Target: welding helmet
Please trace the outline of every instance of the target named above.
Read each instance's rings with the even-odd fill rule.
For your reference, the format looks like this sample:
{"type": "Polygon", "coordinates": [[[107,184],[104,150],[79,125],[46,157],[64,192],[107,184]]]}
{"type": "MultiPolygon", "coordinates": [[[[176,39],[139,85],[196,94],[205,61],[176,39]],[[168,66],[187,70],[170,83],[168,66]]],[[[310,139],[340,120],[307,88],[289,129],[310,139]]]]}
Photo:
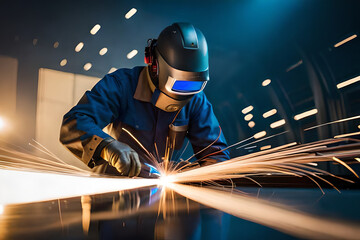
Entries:
{"type": "Polygon", "coordinates": [[[202,91],[209,80],[209,75],[208,52],[207,43],[205,38],[201,31],[189,23],[175,23],[163,30],[157,39],[149,39],[147,48],[145,50],[145,61],[149,67],[149,72],[152,82],[155,87],[152,99],[152,103],[157,107],[168,112],[173,112],[182,108],[185,104],[189,102],[194,95],[202,91]]]}

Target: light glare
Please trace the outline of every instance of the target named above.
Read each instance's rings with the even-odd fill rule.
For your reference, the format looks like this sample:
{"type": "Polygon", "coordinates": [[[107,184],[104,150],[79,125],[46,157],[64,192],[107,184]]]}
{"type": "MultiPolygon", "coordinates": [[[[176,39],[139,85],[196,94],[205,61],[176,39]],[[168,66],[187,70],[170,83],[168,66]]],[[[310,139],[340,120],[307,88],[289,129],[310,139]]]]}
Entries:
{"type": "Polygon", "coordinates": [[[270,125],[271,128],[276,128],[281,126],[285,124],[285,120],[283,119],[280,120],[275,122],[271,124],[270,125]]]}
{"type": "Polygon", "coordinates": [[[262,86],[264,86],[264,87],[269,85],[271,83],[271,79],[267,79],[262,82],[262,86]]]}
{"type": "Polygon", "coordinates": [[[107,53],[108,49],[106,48],[107,47],[103,48],[99,51],[99,55],[103,56],[104,55],[107,53]]]}
{"type": "Polygon", "coordinates": [[[310,116],[318,113],[318,110],[317,109],[314,109],[307,111],[294,116],[295,121],[296,120],[299,120],[310,116]]]}
{"type": "Polygon", "coordinates": [[[84,70],[87,71],[91,69],[92,65],[91,63],[86,63],[84,66],[84,70]]]}
{"type": "Polygon", "coordinates": [[[60,63],[60,66],[65,66],[67,63],[67,59],[63,59],[60,63]]]}
{"type": "Polygon", "coordinates": [[[263,118],[267,118],[277,113],[277,110],[276,109],[272,109],[268,111],[263,114],[263,118]]]}
{"type": "Polygon", "coordinates": [[[90,31],[91,34],[94,35],[100,30],[101,26],[98,24],[96,24],[90,31]]]}
{"type": "Polygon", "coordinates": [[[251,105],[247,107],[242,110],[242,113],[245,114],[246,114],[253,110],[253,106],[251,105]]]}
{"type": "Polygon", "coordinates": [[[357,82],[360,81],[360,75],[356,77],[340,83],[338,85],[337,83],[337,88],[340,89],[347,86],[357,82]]]}
{"type": "Polygon", "coordinates": [[[247,121],[250,121],[253,117],[253,115],[252,114],[248,114],[243,118],[247,121]]]}
{"type": "Polygon", "coordinates": [[[266,131],[262,131],[260,132],[255,134],[254,137],[256,139],[258,139],[262,137],[266,136],[266,131]]]}
{"type": "Polygon", "coordinates": [[[127,12],[125,16],[126,19],[128,19],[132,17],[137,11],[137,9],[133,8],[127,12]]]}
{"type": "Polygon", "coordinates": [[[129,59],[132,59],[138,52],[138,51],[134,49],[135,50],[133,50],[127,54],[127,58],[129,59]]]}
{"type": "Polygon", "coordinates": [[[85,43],[82,42],[78,43],[78,44],[75,48],[75,50],[76,52],[80,52],[82,49],[84,45],[84,44],[85,43]]]}

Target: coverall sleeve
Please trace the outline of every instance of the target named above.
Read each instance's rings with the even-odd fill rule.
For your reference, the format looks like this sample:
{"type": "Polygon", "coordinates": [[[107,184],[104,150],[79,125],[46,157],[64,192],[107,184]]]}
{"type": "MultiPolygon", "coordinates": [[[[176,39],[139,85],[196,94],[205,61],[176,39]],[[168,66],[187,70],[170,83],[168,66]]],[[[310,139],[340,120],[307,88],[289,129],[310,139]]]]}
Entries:
{"type": "Polygon", "coordinates": [[[120,81],[112,74],[106,76],[95,85],[92,90],[85,93],[77,105],[72,108],[69,112],[65,114],[63,120],[60,132],[60,142],[78,158],[91,168],[95,166],[95,161],[93,160],[93,156],[97,147],[103,139],[111,137],[101,130],[119,116],[123,105],[127,103],[124,102],[123,88],[120,81]]]}
{"type": "Polygon", "coordinates": [[[201,92],[194,103],[190,116],[189,125],[188,137],[192,145],[195,155],[198,160],[204,158],[208,159],[208,158],[216,160],[218,162],[230,159],[229,151],[220,151],[228,146],[224,136],[222,132],[218,121],[213,111],[212,105],[207,99],[204,93],[201,92]]]}

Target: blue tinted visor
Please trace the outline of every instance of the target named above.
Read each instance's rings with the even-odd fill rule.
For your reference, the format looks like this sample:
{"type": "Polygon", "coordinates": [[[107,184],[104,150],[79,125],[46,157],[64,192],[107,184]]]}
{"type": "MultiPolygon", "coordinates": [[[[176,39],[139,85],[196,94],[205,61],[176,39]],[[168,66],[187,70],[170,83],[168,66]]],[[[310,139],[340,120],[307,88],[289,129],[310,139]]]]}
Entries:
{"type": "Polygon", "coordinates": [[[172,88],[173,91],[182,92],[196,92],[200,90],[201,90],[202,87],[204,82],[202,81],[192,81],[176,80],[172,88]]]}

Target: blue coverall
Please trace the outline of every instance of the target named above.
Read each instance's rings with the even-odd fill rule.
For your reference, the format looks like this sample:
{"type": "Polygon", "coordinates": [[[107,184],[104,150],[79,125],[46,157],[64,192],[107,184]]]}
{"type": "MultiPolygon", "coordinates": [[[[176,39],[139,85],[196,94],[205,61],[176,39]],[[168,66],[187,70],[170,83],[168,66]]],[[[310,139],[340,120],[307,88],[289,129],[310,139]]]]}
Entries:
{"type": "MultiPolygon", "coordinates": [[[[188,125],[188,131],[186,136],[189,140],[196,154],[219,138],[212,146],[196,155],[197,160],[211,153],[224,149],[227,145],[224,137],[220,130],[219,124],[215,116],[211,105],[203,92],[198,93],[181,110],[175,120],[176,112],[166,112],[155,107],[151,102],[152,93],[148,83],[143,81],[139,76],[144,67],[136,67],[132,69],[120,69],[106,76],[95,85],[91,91],[87,91],[77,105],[72,108],[64,117],[60,135],[60,140],[67,148],[87,165],[92,168],[98,164],[93,158],[94,152],[102,140],[111,136],[119,141],[127,144],[137,152],[142,162],[149,162],[145,152],[122,128],[126,129],[134,135],[148,151],[156,155],[164,156],[166,139],[168,135],[169,125],[174,120],[175,125],[188,125]],[[110,135],[102,130],[110,124],[110,135]],[[155,142],[157,147],[155,151],[155,142]]],[[[223,161],[230,158],[227,150],[209,157],[218,161],[223,161]]]]}

